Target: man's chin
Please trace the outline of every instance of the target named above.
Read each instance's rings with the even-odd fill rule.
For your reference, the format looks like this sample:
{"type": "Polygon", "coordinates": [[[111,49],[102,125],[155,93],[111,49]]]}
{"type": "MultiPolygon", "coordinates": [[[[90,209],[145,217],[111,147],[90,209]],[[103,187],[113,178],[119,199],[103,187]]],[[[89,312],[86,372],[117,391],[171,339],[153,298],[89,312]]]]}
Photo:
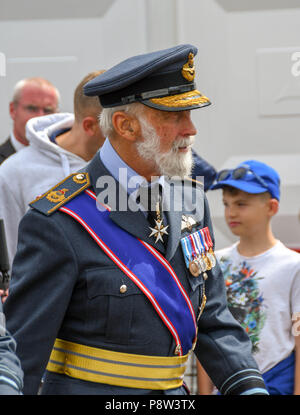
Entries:
{"type": "Polygon", "coordinates": [[[165,166],[163,162],[159,165],[161,174],[162,175],[169,177],[178,177],[182,179],[186,177],[191,175],[191,173],[193,165],[192,158],[189,153],[188,153],[181,154],[183,153],[179,154],[170,162],[168,159],[165,166]]]}

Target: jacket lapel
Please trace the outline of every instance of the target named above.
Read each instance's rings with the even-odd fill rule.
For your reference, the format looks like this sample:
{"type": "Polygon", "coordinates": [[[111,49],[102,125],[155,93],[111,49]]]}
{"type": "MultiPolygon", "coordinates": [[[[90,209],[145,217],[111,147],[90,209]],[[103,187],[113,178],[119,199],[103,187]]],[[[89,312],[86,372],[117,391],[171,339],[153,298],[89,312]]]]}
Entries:
{"type": "Polygon", "coordinates": [[[0,157],[5,158],[6,158],[15,153],[16,151],[11,143],[10,135],[7,140],[0,146],[0,157]]]}
{"type": "Polygon", "coordinates": [[[169,236],[168,237],[168,242],[166,252],[166,258],[169,262],[174,255],[178,247],[180,241],[181,233],[181,219],[182,215],[181,206],[181,193],[176,194],[176,186],[171,186],[165,179],[164,192],[163,207],[167,220],[169,226],[168,229],[169,236]],[[176,199],[180,196],[180,200],[176,199]],[[178,201],[180,204],[179,206],[178,201]]]}
{"type": "Polygon", "coordinates": [[[139,211],[137,212],[130,212],[132,211],[125,212],[115,211],[110,213],[110,219],[114,221],[117,225],[125,230],[137,238],[142,240],[160,251],[161,253],[165,254],[165,248],[161,241],[158,241],[156,244],[154,237],[149,237],[151,232],[149,228],[149,224],[146,218],[143,213],[139,211]]]}

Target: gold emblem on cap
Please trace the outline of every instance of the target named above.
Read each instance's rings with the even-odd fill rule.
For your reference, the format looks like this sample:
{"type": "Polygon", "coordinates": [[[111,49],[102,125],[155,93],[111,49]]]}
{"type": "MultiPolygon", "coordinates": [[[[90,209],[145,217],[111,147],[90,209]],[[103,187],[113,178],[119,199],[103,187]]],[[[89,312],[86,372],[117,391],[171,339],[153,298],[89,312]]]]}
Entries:
{"type": "Polygon", "coordinates": [[[65,193],[68,192],[69,189],[64,188],[64,189],[57,190],[55,191],[51,191],[46,197],[50,202],[55,203],[61,202],[61,201],[65,199],[65,193]]]}
{"type": "Polygon", "coordinates": [[[195,72],[194,59],[194,55],[191,51],[188,56],[188,61],[187,63],[183,65],[182,72],[181,72],[183,77],[189,81],[193,81],[195,77],[195,72]]]}
{"type": "Polygon", "coordinates": [[[86,174],[80,173],[79,173],[73,177],[73,181],[79,184],[82,184],[86,182],[87,180],[86,176],[84,175],[86,174]]]}

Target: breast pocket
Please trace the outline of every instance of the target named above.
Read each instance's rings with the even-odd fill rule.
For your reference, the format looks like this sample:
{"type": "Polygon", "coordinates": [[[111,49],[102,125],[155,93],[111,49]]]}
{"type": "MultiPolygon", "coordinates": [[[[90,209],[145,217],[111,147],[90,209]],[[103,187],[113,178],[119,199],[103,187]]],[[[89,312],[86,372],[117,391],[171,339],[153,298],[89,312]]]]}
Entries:
{"type": "Polygon", "coordinates": [[[132,339],[133,333],[137,331],[133,326],[133,322],[138,325],[142,323],[138,316],[142,310],[138,310],[145,300],[144,295],[138,287],[120,270],[114,267],[99,268],[86,270],[87,294],[88,299],[87,314],[88,322],[94,327],[101,332],[106,342],[117,344],[130,344],[133,340],[137,343],[137,339],[132,339]]]}

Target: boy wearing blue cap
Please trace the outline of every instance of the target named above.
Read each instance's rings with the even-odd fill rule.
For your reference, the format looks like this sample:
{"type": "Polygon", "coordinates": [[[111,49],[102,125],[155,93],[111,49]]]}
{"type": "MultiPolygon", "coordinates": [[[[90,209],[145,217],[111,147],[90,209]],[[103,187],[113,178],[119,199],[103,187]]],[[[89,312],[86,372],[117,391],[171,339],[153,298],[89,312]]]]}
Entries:
{"type": "Polygon", "coordinates": [[[227,289],[227,297],[229,308],[236,319],[242,324],[252,341],[253,354],[262,373],[270,394],[300,394],[300,338],[296,328],[296,319],[299,315],[300,307],[300,255],[284,246],[284,244],[275,238],[271,226],[271,219],[278,212],[280,195],[280,179],[278,174],[273,168],[259,161],[247,160],[233,170],[222,170],[217,176],[216,183],[210,189],[222,188],[226,222],[233,234],[239,237],[239,241],[231,246],[216,252],[223,272],[227,289]]]}

